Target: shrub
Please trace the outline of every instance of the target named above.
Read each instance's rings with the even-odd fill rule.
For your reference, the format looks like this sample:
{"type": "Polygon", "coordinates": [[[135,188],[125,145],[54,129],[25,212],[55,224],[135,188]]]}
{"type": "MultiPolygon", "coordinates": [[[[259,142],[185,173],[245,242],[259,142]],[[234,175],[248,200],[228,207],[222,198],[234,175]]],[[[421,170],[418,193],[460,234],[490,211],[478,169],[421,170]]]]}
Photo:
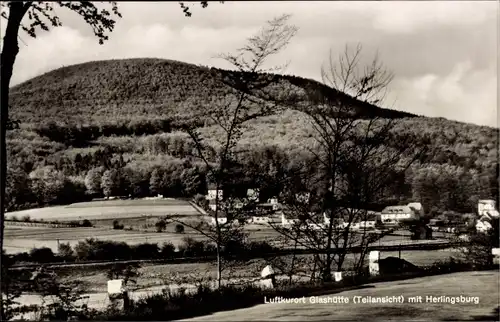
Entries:
{"type": "Polygon", "coordinates": [[[30,252],[30,258],[33,262],[42,263],[47,263],[54,262],[55,258],[54,254],[51,248],[46,247],[43,247],[39,248],[33,248],[30,252]]]}
{"type": "Polygon", "coordinates": [[[58,255],[64,260],[70,260],[74,258],[74,253],[72,248],[70,244],[68,243],[60,243],[58,247],[58,255]]]}
{"type": "Polygon", "coordinates": [[[156,230],[157,232],[161,232],[165,230],[166,228],[166,224],[165,220],[161,219],[159,220],[155,223],[156,230]]]}
{"type": "Polygon", "coordinates": [[[22,217],[22,221],[26,222],[30,222],[31,220],[30,216],[28,215],[26,215],[22,217]]]}
{"type": "Polygon", "coordinates": [[[156,259],[160,257],[159,246],[155,243],[142,243],[144,244],[139,244],[132,246],[132,251],[133,255],[132,255],[134,259],[156,259]]]}
{"type": "Polygon", "coordinates": [[[114,220],[113,223],[113,229],[118,230],[120,230],[124,228],[124,225],[119,223],[119,221],[118,220],[114,220]]]}
{"type": "Polygon", "coordinates": [[[85,219],[81,222],[81,227],[93,227],[92,223],[89,220],[85,219]]]}
{"type": "Polygon", "coordinates": [[[175,227],[175,232],[180,234],[184,233],[185,229],[185,227],[181,224],[177,224],[175,227]]]}
{"type": "Polygon", "coordinates": [[[176,253],[175,251],[175,247],[171,242],[167,242],[163,244],[160,251],[161,257],[165,259],[169,259],[175,257],[176,253]]]}
{"type": "Polygon", "coordinates": [[[179,246],[179,253],[184,257],[193,257],[202,256],[206,254],[205,251],[205,244],[190,237],[184,237],[180,245],[179,246]]]}
{"type": "Polygon", "coordinates": [[[250,255],[262,255],[264,256],[273,252],[276,251],[275,247],[274,247],[267,242],[265,241],[250,241],[247,246],[247,250],[250,255]]]}

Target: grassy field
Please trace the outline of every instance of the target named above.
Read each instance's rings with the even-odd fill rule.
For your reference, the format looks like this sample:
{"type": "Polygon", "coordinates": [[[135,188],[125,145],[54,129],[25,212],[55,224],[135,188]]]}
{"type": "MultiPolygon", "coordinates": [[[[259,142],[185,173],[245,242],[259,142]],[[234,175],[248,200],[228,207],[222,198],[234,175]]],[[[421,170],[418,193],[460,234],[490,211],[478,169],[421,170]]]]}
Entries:
{"type": "Polygon", "coordinates": [[[499,272],[491,271],[469,272],[419,278],[409,280],[372,284],[365,288],[319,297],[324,299],[338,297],[348,298],[350,303],[319,303],[311,301],[309,297],[305,298],[305,303],[277,304],[264,304],[253,307],[231,311],[215,313],[211,315],[190,319],[186,321],[299,321],[332,321],[336,320],[349,321],[387,321],[391,320],[420,321],[450,321],[473,320],[498,321],[499,272]],[[389,297],[401,295],[405,298],[403,303],[354,303],[353,298],[357,296],[364,297],[389,297]],[[438,303],[426,302],[426,296],[438,297],[442,296],[451,297],[477,298],[478,302],[462,303],[438,303]],[[409,298],[422,296],[422,303],[410,303],[409,298]]]}
{"type": "MultiPolygon", "coordinates": [[[[28,215],[32,220],[56,221],[64,221],[88,219],[94,224],[95,228],[63,228],[12,226],[6,225],[5,232],[4,247],[7,253],[12,253],[28,251],[35,247],[49,247],[56,253],[59,243],[68,243],[73,246],[81,240],[88,238],[126,242],[130,244],[147,243],[157,243],[161,245],[166,242],[171,242],[177,247],[184,237],[188,236],[198,239],[205,239],[200,233],[185,226],[185,232],[181,234],[175,232],[175,223],[170,223],[165,231],[160,233],[155,232],[155,224],[159,217],[170,215],[180,215],[183,221],[200,220],[200,214],[188,201],[173,199],[138,199],[134,200],[118,200],[96,201],[73,204],[66,206],[42,208],[6,213],[7,218],[17,217],[19,220],[28,215]],[[112,224],[115,219],[127,229],[121,230],[112,230],[112,224]]],[[[272,228],[256,225],[245,226],[249,233],[250,240],[276,242],[280,239],[280,235],[272,228]]],[[[401,231],[399,236],[392,235],[386,236],[374,245],[393,245],[416,242],[409,240],[408,232],[401,231]]],[[[429,241],[417,241],[425,243],[429,241]]]]}
{"type": "MultiPolygon", "coordinates": [[[[29,227],[10,226],[7,224],[5,228],[4,249],[9,253],[25,252],[35,247],[48,247],[57,252],[59,243],[68,243],[73,246],[81,240],[88,238],[95,238],[99,240],[109,240],[121,242],[125,242],[129,244],[150,243],[157,243],[161,245],[166,242],[171,242],[177,247],[185,237],[191,237],[198,240],[206,240],[206,238],[198,232],[186,226],[184,233],[175,233],[175,227],[176,223],[170,223],[164,232],[159,233],[155,231],[154,224],[157,220],[157,217],[145,218],[131,218],[119,219],[120,223],[125,225],[126,228],[132,227],[132,230],[116,230],[112,229],[112,225],[113,219],[101,219],[93,222],[97,227],[89,228],[79,227],[73,228],[29,227]]],[[[248,227],[249,239],[253,241],[265,241],[281,246],[279,233],[271,228],[259,226],[248,227]]],[[[394,245],[419,242],[425,243],[430,242],[426,240],[418,241],[411,241],[408,237],[388,235],[373,245],[394,245]]]]}
{"type": "Polygon", "coordinates": [[[27,216],[34,220],[56,221],[54,220],[62,221],[81,220],[86,219],[90,220],[119,219],[145,217],[145,216],[158,217],[169,215],[192,216],[200,214],[188,201],[170,199],[154,200],[139,199],[137,200],[120,200],[98,201],[72,204],[67,206],[61,206],[32,209],[14,212],[10,212],[6,214],[7,219],[14,217],[20,219],[27,216]]]}
{"type": "MultiPolygon", "coordinates": [[[[140,275],[137,280],[137,282],[133,287],[138,289],[142,289],[154,286],[159,286],[171,283],[178,284],[188,283],[189,284],[198,282],[204,280],[216,279],[217,273],[215,262],[211,263],[160,264],[162,265],[146,264],[142,265],[139,270],[140,275]]],[[[57,271],[58,275],[65,280],[70,281],[76,278],[84,283],[89,292],[106,292],[107,283],[106,270],[95,268],[84,268],[73,267],[69,268],[59,268],[57,271]]],[[[444,260],[457,254],[450,250],[441,250],[439,251],[405,251],[401,252],[401,258],[406,260],[418,266],[425,266],[433,264],[437,261],[444,260]]],[[[231,268],[230,270],[224,272],[224,276],[233,279],[253,279],[259,276],[262,269],[270,263],[276,268],[278,268],[272,261],[270,262],[263,259],[255,259],[231,268]]],[[[303,273],[298,274],[297,278],[301,279],[310,276],[309,269],[301,265],[303,273]]],[[[355,255],[349,254],[346,259],[344,268],[349,268],[354,261],[355,255]]],[[[381,258],[385,258],[390,256],[397,257],[399,254],[395,252],[381,252],[381,258]]],[[[310,255],[303,255],[295,262],[300,264],[304,259],[310,258],[310,255]]],[[[368,259],[365,259],[366,265],[368,264],[368,259]]]]}

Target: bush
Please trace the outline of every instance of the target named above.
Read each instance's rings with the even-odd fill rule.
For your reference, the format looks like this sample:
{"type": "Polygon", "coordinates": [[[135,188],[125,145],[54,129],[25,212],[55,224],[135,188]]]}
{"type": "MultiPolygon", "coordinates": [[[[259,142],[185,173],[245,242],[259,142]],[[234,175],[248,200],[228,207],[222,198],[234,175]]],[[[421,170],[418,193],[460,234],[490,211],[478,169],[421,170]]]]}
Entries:
{"type": "Polygon", "coordinates": [[[43,248],[33,248],[30,252],[30,258],[33,262],[40,263],[48,263],[53,262],[55,261],[55,257],[53,252],[51,248],[45,247],[41,247],[43,248]]]}
{"type": "Polygon", "coordinates": [[[68,243],[61,243],[58,248],[58,255],[64,260],[70,260],[74,258],[74,253],[72,248],[70,244],[68,243]]]}
{"type": "Polygon", "coordinates": [[[81,227],[93,227],[92,223],[89,220],[85,219],[81,222],[81,227]]]}
{"type": "Polygon", "coordinates": [[[175,250],[176,250],[174,245],[170,242],[167,242],[163,244],[160,251],[160,254],[163,259],[169,259],[174,258],[176,254],[175,250]]]}
{"type": "Polygon", "coordinates": [[[144,244],[139,244],[132,246],[132,250],[133,254],[132,255],[134,259],[158,259],[160,254],[158,246],[156,243],[142,243],[144,244]]]}
{"type": "Polygon", "coordinates": [[[180,234],[184,233],[185,229],[185,227],[181,224],[177,224],[175,227],[175,232],[180,234]]]}
{"type": "Polygon", "coordinates": [[[26,222],[30,222],[31,220],[30,216],[28,215],[26,215],[22,217],[22,221],[26,222]]]}
{"type": "Polygon", "coordinates": [[[268,242],[264,241],[251,241],[247,246],[247,252],[251,255],[261,255],[266,256],[264,255],[272,253],[276,251],[276,248],[269,244],[268,242]]]}
{"type": "Polygon", "coordinates": [[[155,223],[156,230],[157,232],[161,232],[165,230],[166,228],[166,224],[165,220],[161,219],[159,220],[155,223]]]}
{"type": "Polygon", "coordinates": [[[113,223],[113,229],[118,230],[124,229],[124,225],[119,223],[119,221],[118,220],[114,220],[113,223]]]}
{"type": "Polygon", "coordinates": [[[193,257],[202,256],[206,255],[205,244],[190,237],[184,237],[181,244],[179,246],[179,252],[181,256],[186,257],[193,257]]]}

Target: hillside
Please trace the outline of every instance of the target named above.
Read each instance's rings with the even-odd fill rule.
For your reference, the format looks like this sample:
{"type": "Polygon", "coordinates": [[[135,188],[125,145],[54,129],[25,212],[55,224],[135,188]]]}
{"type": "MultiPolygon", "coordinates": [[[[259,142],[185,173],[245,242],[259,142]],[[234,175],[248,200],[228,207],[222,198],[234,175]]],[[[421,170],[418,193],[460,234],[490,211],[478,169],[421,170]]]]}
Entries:
{"type": "MultiPolygon", "coordinates": [[[[52,119],[58,121],[73,121],[80,124],[86,124],[94,122],[101,122],[105,119],[130,121],[139,118],[171,119],[173,117],[190,117],[197,114],[201,107],[206,107],[215,102],[228,91],[227,86],[215,80],[215,74],[228,73],[225,71],[203,67],[176,61],[157,59],[126,59],[91,62],[56,69],[11,88],[12,116],[23,122],[37,122],[52,119]]],[[[352,104],[362,111],[392,117],[407,117],[413,115],[403,112],[380,109],[362,104],[352,104]]],[[[284,80],[303,90],[309,86],[321,88],[320,84],[312,80],[289,76],[282,76],[284,80]]]]}
{"type": "MultiPolygon", "coordinates": [[[[9,170],[8,197],[10,210],[29,207],[66,203],[85,200],[89,194],[102,195],[104,190],[117,194],[132,194],[138,196],[146,196],[158,193],[175,197],[203,193],[206,179],[203,168],[193,158],[193,142],[181,131],[183,122],[197,123],[204,138],[211,142],[221,135],[221,131],[200,114],[219,103],[223,97],[232,93],[231,88],[215,80],[220,76],[231,72],[174,61],[157,59],[127,59],[92,62],[61,68],[36,77],[11,89],[11,117],[21,122],[21,127],[8,133],[9,170]]],[[[359,118],[368,118],[374,115],[396,119],[394,133],[403,135],[411,134],[420,145],[430,144],[432,149],[438,152],[426,161],[411,168],[395,183],[397,187],[390,201],[419,200],[432,212],[448,210],[471,212],[478,198],[492,198],[498,195],[498,129],[435,118],[420,117],[407,113],[379,108],[362,103],[311,80],[298,77],[277,75],[281,86],[291,86],[301,100],[304,92],[313,88],[344,99],[359,118]]],[[[249,147],[252,154],[245,158],[241,177],[250,182],[258,182],[260,177],[272,168],[284,172],[303,157],[304,147],[309,146],[313,135],[310,125],[302,113],[294,110],[288,110],[252,120],[244,134],[241,143],[249,147]]]]}

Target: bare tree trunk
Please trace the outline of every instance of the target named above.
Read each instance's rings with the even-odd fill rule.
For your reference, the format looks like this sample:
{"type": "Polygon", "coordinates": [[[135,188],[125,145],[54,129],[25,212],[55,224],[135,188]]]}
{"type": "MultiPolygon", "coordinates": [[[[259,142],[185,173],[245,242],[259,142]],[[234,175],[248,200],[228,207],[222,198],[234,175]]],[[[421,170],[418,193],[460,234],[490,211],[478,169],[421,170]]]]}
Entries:
{"type": "Polygon", "coordinates": [[[221,246],[219,241],[216,246],[217,250],[217,285],[220,290],[222,278],[222,272],[221,253],[221,246]]]}
{"type": "Polygon", "coordinates": [[[289,285],[292,285],[293,280],[294,268],[296,256],[296,252],[298,244],[298,237],[299,239],[298,235],[296,239],[295,238],[294,249],[294,253],[292,258],[290,270],[289,275],[289,285]]]}
{"type": "MultiPolygon", "coordinates": [[[[17,39],[21,21],[26,11],[29,6],[24,7],[24,2],[10,2],[9,17],[5,33],[2,51],[0,61],[1,59],[0,93],[1,97],[0,108],[0,250],[3,254],[4,225],[5,213],[5,206],[7,170],[7,161],[6,134],[8,122],[9,92],[10,81],[12,76],[14,63],[19,50],[17,39]]],[[[3,294],[0,298],[0,318],[4,318],[3,294]]]]}

